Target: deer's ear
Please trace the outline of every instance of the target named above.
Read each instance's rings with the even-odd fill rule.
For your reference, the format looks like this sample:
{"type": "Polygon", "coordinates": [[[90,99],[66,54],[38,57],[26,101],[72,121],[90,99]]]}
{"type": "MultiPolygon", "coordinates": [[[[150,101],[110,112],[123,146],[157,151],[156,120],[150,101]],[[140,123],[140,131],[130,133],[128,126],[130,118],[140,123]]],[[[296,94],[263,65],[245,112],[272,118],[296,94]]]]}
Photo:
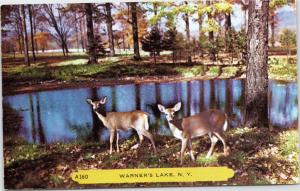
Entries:
{"type": "Polygon", "coordinates": [[[173,109],[175,112],[180,110],[181,106],[181,102],[178,102],[173,108],[173,109]]]}
{"type": "Polygon", "coordinates": [[[86,99],[87,103],[92,104],[92,100],[90,99],[86,99]]]}
{"type": "Polygon", "coordinates": [[[157,104],[158,108],[161,112],[165,112],[165,107],[163,105],[159,104],[158,105],[157,104]]]}
{"type": "Polygon", "coordinates": [[[100,100],[100,104],[105,104],[107,99],[106,95],[105,97],[104,97],[100,100]]]}

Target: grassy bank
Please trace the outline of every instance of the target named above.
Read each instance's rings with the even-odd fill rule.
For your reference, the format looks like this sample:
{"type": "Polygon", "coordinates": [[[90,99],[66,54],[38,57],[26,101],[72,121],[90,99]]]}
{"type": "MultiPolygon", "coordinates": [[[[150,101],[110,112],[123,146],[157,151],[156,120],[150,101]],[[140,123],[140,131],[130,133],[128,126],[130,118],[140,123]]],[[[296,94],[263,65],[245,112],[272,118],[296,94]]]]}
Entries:
{"type": "MultiPolygon", "coordinates": [[[[120,154],[115,152],[111,155],[108,154],[108,142],[93,142],[79,141],[72,143],[58,143],[45,145],[27,144],[21,144],[5,146],[4,150],[5,162],[5,184],[7,188],[25,188],[29,187],[42,188],[74,188],[83,187],[90,188],[96,186],[83,185],[79,185],[70,179],[70,174],[79,169],[106,169],[129,168],[180,167],[179,160],[180,142],[170,137],[155,136],[158,149],[158,155],[153,154],[149,141],[145,141],[141,147],[136,150],[130,150],[130,147],[135,144],[137,140],[133,138],[129,140],[122,141],[120,154]]],[[[202,166],[227,166],[235,170],[235,176],[226,183],[222,182],[187,183],[181,185],[221,185],[225,184],[230,185],[267,184],[292,184],[297,183],[299,177],[298,150],[298,130],[273,131],[263,128],[238,128],[233,129],[226,133],[227,141],[231,149],[230,155],[225,157],[222,153],[222,144],[218,142],[214,155],[209,159],[204,158],[210,146],[210,141],[205,137],[193,141],[193,146],[196,153],[196,162],[191,162],[187,151],[185,158],[185,162],[183,166],[187,167],[202,166]]],[[[148,184],[138,184],[135,186],[145,186],[148,184]]],[[[110,187],[113,185],[101,185],[105,187],[110,187]]],[[[153,184],[157,186],[164,184],[153,184]]],[[[176,185],[174,184],[165,184],[166,185],[176,185]]]]}
{"type": "MultiPolygon", "coordinates": [[[[147,57],[141,62],[137,62],[133,61],[126,56],[101,58],[98,64],[86,64],[87,60],[81,55],[68,56],[65,60],[58,60],[63,58],[61,57],[47,57],[29,67],[22,64],[3,63],[3,77],[4,85],[14,85],[19,83],[24,84],[25,82],[32,83],[44,82],[49,80],[71,82],[107,79],[117,79],[129,77],[149,77],[153,76],[157,77],[166,76],[193,77],[216,78],[229,78],[238,77],[245,72],[245,66],[234,66],[229,64],[221,66],[215,65],[211,65],[207,66],[204,58],[203,63],[196,63],[192,64],[180,63],[174,64],[170,62],[154,64],[151,62],[151,58],[147,57]]],[[[285,57],[271,57],[269,61],[269,78],[271,79],[289,81],[295,81],[297,74],[297,67],[296,63],[288,64],[285,57]]]]}

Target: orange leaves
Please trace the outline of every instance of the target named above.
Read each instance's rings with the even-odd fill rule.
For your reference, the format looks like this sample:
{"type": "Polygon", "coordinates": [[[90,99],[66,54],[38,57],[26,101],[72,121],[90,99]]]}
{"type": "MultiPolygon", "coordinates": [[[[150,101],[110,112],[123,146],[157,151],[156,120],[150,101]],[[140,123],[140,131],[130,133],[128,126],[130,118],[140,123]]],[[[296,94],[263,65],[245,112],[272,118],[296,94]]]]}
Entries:
{"type": "Polygon", "coordinates": [[[43,50],[47,49],[48,47],[48,41],[49,41],[51,37],[49,33],[45,32],[39,32],[35,35],[34,39],[35,39],[37,43],[39,48],[43,50]]]}

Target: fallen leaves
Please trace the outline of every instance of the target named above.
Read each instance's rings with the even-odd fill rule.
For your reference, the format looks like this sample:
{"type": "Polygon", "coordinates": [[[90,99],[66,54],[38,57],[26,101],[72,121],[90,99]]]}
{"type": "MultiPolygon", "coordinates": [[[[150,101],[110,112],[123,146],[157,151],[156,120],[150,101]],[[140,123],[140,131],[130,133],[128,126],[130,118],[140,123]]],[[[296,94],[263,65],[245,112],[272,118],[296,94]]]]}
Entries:
{"type": "MultiPolygon", "coordinates": [[[[179,161],[181,143],[173,138],[158,136],[156,142],[159,154],[155,155],[149,141],[145,140],[137,149],[131,150],[130,148],[135,145],[137,140],[131,139],[120,143],[120,154],[114,151],[111,156],[108,151],[108,144],[104,143],[58,144],[53,144],[46,146],[28,146],[24,145],[4,148],[5,161],[5,180],[6,188],[42,187],[49,188],[89,188],[89,186],[83,185],[79,186],[70,179],[70,174],[79,169],[108,169],[170,167],[180,167],[180,159],[179,161]],[[31,179],[27,174],[33,177],[38,177],[31,185],[26,183],[31,179]]],[[[193,141],[193,148],[196,159],[195,163],[191,161],[188,150],[185,153],[183,166],[227,166],[231,168],[235,171],[235,176],[225,184],[230,185],[269,184],[287,184],[299,182],[298,150],[289,144],[296,144],[293,142],[288,142],[285,140],[294,140],[295,133],[288,131],[279,132],[275,130],[271,132],[266,129],[252,128],[239,128],[231,131],[226,134],[226,139],[231,151],[227,157],[223,155],[223,147],[220,141],[216,144],[214,155],[208,160],[204,159],[210,147],[210,142],[207,137],[200,138],[193,141]]],[[[194,183],[191,185],[221,185],[222,183],[215,182],[213,183],[194,183]]]]}

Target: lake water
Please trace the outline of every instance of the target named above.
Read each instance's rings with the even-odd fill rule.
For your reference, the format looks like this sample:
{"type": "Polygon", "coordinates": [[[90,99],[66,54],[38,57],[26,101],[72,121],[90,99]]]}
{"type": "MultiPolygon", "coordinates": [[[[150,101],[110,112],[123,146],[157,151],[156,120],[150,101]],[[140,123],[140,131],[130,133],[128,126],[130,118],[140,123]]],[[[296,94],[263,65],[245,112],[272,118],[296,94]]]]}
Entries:
{"type": "MultiPolygon", "coordinates": [[[[86,101],[87,98],[98,99],[103,96],[107,96],[107,102],[104,109],[106,111],[130,111],[138,109],[150,113],[150,128],[152,132],[159,134],[169,136],[170,132],[167,126],[165,116],[160,113],[157,108],[157,102],[167,106],[172,106],[181,100],[182,104],[182,108],[176,115],[177,118],[193,115],[210,108],[217,108],[223,110],[229,115],[232,127],[239,126],[243,120],[243,108],[244,98],[243,94],[245,87],[244,80],[201,80],[199,81],[163,83],[150,83],[138,85],[133,84],[109,86],[103,86],[96,88],[86,88],[36,92],[9,96],[5,96],[3,101],[18,112],[23,118],[22,127],[19,133],[23,137],[29,142],[36,143],[48,143],[60,141],[72,141],[78,139],[108,140],[109,135],[107,130],[93,113],[91,107],[86,101]]],[[[269,91],[269,119],[272,125],[282,128],[289,128],[297,119],[298,114],[297,99],[297,84],[293,83],[281,84],[270,80],[269,91]]],[[[121,132],[121,138],[131,137],[132,131],[121,132]]]]}

